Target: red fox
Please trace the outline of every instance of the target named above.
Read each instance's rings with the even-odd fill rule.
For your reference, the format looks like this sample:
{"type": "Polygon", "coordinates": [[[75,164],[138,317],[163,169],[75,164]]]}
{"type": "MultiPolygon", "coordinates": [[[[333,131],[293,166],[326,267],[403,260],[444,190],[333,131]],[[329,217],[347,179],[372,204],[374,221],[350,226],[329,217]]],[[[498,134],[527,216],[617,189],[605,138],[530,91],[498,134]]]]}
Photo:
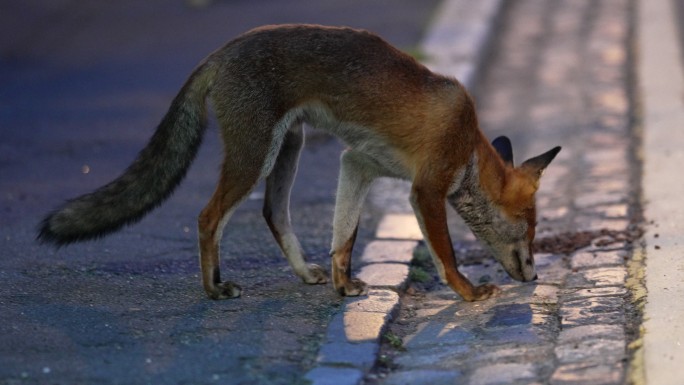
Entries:
{"type": "Polygon", "coordinates": [[[200,264],[204,289],[211,299],[239,297],[242,289],[235,283],[220,280],[219,247],[223,228],[237,207],[261,179],[267,181],[263,214],[276,240],[296,274],[307,284],[326,284],[328,277],[320,266],[306,263],[290,222],[289,198],[303,141],[303,122],[336,135],[349,147],[342,154],[332,236],[332,283],[340,295],[355,296],[366,293],[366,283],[351,277],[351,255],[363,202],[372,180],[383,175],[412,181],[410,201],[441,278],[467,301],[487,299],[499,290],[493,284],[474,286],[458,271],[447,225],[446,202],[452,205],[480,240],[486,244],[511,277],[522,282],[536,279],[532,249],[536,222],[535,195],[542,172],[560,151],[560,146],[514,167],[510,141],[502,136],[490,144],[479,129],[473,100],[458,80],[438,75],[370,32],[355,29],[305,25],[264,26],[241,35],[203,60],[184,84],[146,147],[120,177],[91,193],[69,201],[42,221],[37,239],[59,245],[101,237],[137,221],[168,198],[185,175],[201,143],[207,120],[207,98],[212,102],[221,130],[225,154],[216,190],[198,218],[200,264]]]}

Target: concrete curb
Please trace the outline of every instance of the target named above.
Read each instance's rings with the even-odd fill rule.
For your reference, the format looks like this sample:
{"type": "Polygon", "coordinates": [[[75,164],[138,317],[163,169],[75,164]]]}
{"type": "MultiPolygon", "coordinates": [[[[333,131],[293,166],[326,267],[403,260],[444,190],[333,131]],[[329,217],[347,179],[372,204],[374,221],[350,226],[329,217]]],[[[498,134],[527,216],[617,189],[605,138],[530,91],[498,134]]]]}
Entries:
{"type": "Polygon", "coordinates": [[[504,2],[500,0],[483,0],[474,2],[462,0],[448,0],[443,2],[432,25],[427,33],[422,45],[423,50],[427,57],[426,65],[435,72],[456,77],[463,84],[469,89],[473,87],[479,73],[479,69],[491,43],[496,24],[502,12],[504,2]]]}
{"type": "MultiPolygon", "coordinates": [[[[382,336],[388,324],[396,314],[399,304],[399,292],[403,290],[408,280],[409,265],[415,248],[422,237],[414,216],[406,204],[393,205],[384,205],[386,214],[381,221],[376,232],[376,240],[368,244],[361,257],[362,267],[357,276],[368,284],[370,288],[368,297],[346,298],[341,312],[333,317],[318,356],[316,366],[304,377],[314,385],[355,385],[361,382],[365,374],[375,363],[382,336]]],[[[427,58],[426,65],[436,72],[455,77],[468,88],[473,86],[480,66],[492,39],[495,23],[501,13],[503,0],[482,0],[477,2],[464,0],[445,0],[437,11],[436,16],[422,44],[423,51],[427,58]]],[[[408,196],[408,185],[404,184],[389,186],[385,183],[378,183],[370,195],[377,195],[375,201],[391,201],[398,196],[408,196]]]]}
{"type": "Polygon", "coordinates": [[[644,141],[643,145],[644,163],[644,174],[642,183],[645,200],[645,216],[649,224],[645,235],[646,247],[646,272],[647,302],[644,315],[644,341],[643,348],[646,384],[681,384],[684,378],[684,327],[681,322],[684,318],[684,265],[681,258],[684,253],[684,205],[682,201],[684,185],[674,177],[681,174],[681,165],[684,161],[684,129],[684,104],[681,99],[684,92],[683,64],[681,59],[672,1],[663,0],[641,0],[639,4],[639,79],[643,110],[644,141]]]}

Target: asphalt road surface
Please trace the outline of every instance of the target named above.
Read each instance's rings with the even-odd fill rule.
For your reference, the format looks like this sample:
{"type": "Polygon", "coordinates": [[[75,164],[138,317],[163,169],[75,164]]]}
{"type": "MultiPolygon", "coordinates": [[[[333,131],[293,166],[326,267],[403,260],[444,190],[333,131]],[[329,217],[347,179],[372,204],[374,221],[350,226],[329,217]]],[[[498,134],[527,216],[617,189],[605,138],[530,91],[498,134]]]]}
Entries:
{"type": "MultiPolygon", "coordinates": [[[[118,176],[146,143],[181,83],[200,59],[236,35],[252,27],[268,23],[303,22],[361,27],[373,30],[407,51],[416,46],[438,2],[432,1],[216,1],[205,7],[193,7],[181,1],[14,1],[0,0],[0,129],[0,317],[0,383],[177,384],[297,384],[312,364],[329,318],[341,302],[330,286],[304,286],[290,271],[261,217],[261,198],[258,191],[241,207],[228,225],[222,242],[224,276],[243,285],[243,298],[218,302],[208,300],[201,289],[196,247],[196,217],[213,190],[220,161],[220,146],[214,123],[211,127],[198,157],[182,186],[166,204],[139,223],[103,240],[55,250],[35,243],[35,228],[43,215],[66,199],[86,193],[118,176]]],[[[293,197],[293,223],[310,261],[327,266],[333,207],[340,146],[335,139],[316,133],[309,135],[293,197]]],[[[379,207],[368,207],[362,220],[358,251],[373,231],[379,207]]]]}

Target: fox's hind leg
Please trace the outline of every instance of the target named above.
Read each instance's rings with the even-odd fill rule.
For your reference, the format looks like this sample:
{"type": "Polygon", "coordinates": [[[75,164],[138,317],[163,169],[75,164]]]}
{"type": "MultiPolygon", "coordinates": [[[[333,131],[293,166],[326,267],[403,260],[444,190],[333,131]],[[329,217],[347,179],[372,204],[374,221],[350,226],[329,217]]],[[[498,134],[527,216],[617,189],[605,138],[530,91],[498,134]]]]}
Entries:
{"type": "Polygon", "coordinates": [[[302,123],[295,123],[287,133],[273,169],[266,180],[266,188],[263,215],[273,235],[296,275],[309,284],[321,284],[327,282],[327,276],[323,268],[315,264],[307,264],[304,259],[300,244],[291,226],[289,207],[291,188],[296,175],[299,157],[304,141],[302,123]]]}
{"type": "Polygon", "coordinates": [[[212,299],[222,299],[239,297],[242,289],[236,284],[228,281],[222,282],[220,275],[220,262],[219,247],[224,227],[236,207],[249,194],[257,180],[241,181],[231,178],[223,172],[212,198],[200,214],[198,221],[200,260],[203,286],[208,296],[212,299]]]}
{"type": "MultiPolygon", "coordinates": [[[[263,174],[267,173],[278,148],[282,143],[282,136],[276,130],[255,132],[251,136],[238,132],[232,127],[224,127],[225,157],[218,184],[209,202],[200,214],[198,221],[200,258],[203,286],[208,296],[213,299],[235,298],[241,295],[241,287],[231,282],[222,282],[220,275],[220,261],[219,248],[224,226],[230,218],[235,209],[248,195],[259,181],[263,174]]],[[[273,124],[256,126],[273,128],[273,124]]]]}

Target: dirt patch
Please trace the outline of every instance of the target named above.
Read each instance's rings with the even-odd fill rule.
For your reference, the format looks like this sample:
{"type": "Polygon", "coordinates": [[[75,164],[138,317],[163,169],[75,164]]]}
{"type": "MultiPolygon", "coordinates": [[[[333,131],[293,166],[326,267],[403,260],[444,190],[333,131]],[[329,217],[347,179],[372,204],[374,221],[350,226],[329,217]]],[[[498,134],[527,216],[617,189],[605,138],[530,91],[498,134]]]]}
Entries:
{"type": "Polygon", "coordinates": [[[563,233],[538,239],[534,242],[533,249],[535,253],[571,254],[575,251],[592,245],[598,248],[605,248],[612,245],[623,244],[631,245],[643,236],[643,229],[637,226],[629,226],[628,229],[619,231],[604,229],[592,231],[584,231],[563,233]]]}

